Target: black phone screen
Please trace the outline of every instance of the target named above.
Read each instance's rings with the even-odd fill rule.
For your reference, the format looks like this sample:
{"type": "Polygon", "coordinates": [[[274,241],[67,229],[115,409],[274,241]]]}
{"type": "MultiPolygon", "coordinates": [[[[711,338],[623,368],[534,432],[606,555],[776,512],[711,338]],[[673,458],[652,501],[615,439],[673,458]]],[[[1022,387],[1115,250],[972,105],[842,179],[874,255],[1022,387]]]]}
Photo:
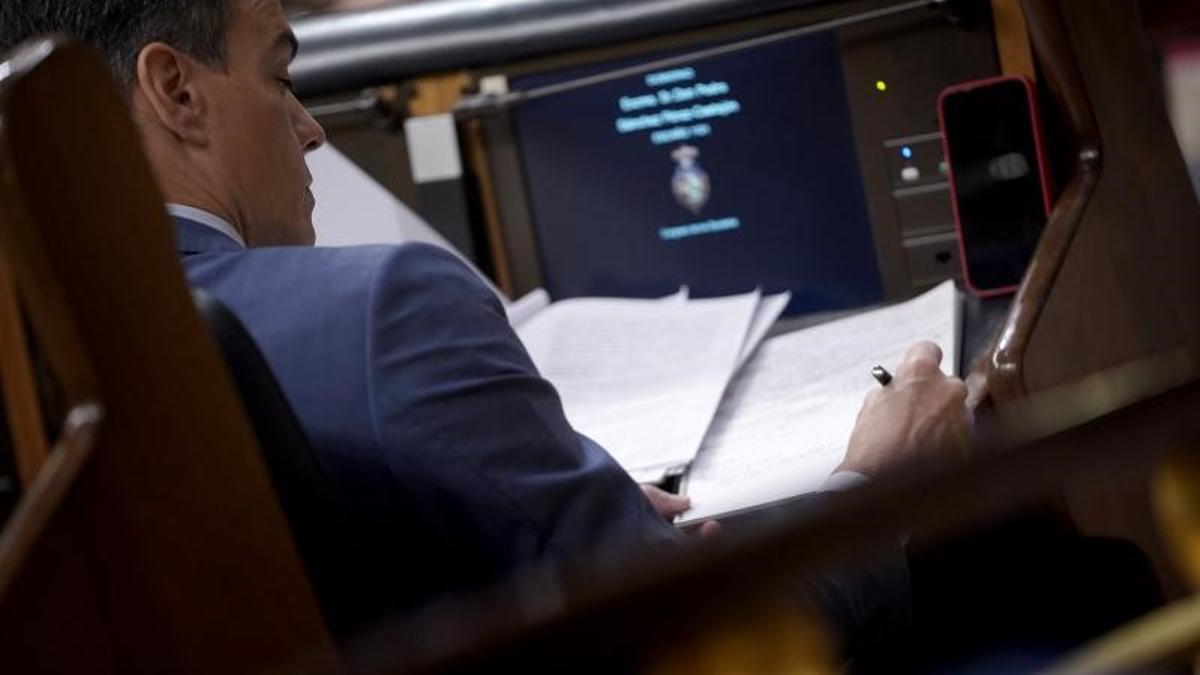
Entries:
{"type": "Polygon", "coordinates": [[[943,124],[955,186],[955,194],[968,280],[978,290],[1001,289],[1019,284],[1034,251],[1046,222],[1045,202],[1032,113],[1025,83],[1015,80],[1009,80],[947,94],[942,101],[943,124]]]}

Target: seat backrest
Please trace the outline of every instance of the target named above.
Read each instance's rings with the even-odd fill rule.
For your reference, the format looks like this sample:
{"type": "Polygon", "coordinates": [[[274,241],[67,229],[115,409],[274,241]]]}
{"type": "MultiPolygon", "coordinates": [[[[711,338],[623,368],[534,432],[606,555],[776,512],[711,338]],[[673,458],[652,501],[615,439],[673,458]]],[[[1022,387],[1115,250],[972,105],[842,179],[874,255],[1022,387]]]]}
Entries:
{"type": "Polygon", "coordinates": [[[36,418],[28,413],[37,399],[17,321],[0,322],[0,358],[7,374],[5,396],[22,483],[22,499],[0,535],[0,648],[6,672],[93,672],[254,673],[336,668],[333,647],[247,421],[219,355],[193,305],[173,248],[172,229],[126,106],[97,55],[84,47],[41,39],[16,50],[0,69],[0,256],[12,270],[7,308],[26,308],[28,332],[39,347],[67,412],[62,432],[39,441],[36,418]]]}
{"type": "Polygon", "coordinates": [[[1160,76],[1153,66],[1136,0],[1022,0],[1037,58],[1053,105],[1049,106],[1064,123],[1073,171],[1054,209],[1006,323],[984,368],[994,400],[1000,405],[1132,360],[1181,348],[1200,357],[1200,275],[1200,208],[1168,116],[1160,76]]]}
{"type": "Polygon", "coordinates": [[[13,448],[6,415],[1,405],[0,408],[0,529],[6,523],[11,514],[20,495],[19,482],[16,475],[15,455],[13,448]]]}
{"type": "Polygon", "coordinates": [[[235,314],[219,300],[199,290],[193,290],[194,301],[221,352],[258,441],[266,467],[286,517],[290,531],[329,626],[338,639],[350,638],[381,618],[390,600],[373,581],[366,558],[370,553],[370,543],[363,526],[323,468],[284,393],[259,348],[235,314]]]}

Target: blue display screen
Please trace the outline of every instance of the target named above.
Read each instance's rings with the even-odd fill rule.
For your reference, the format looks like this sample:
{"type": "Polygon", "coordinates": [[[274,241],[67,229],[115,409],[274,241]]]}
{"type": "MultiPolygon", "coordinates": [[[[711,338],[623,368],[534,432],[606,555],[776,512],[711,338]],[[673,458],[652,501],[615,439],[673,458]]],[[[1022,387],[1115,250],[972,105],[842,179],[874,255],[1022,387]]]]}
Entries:
{"type": "MultiPolygon", "coordinates": [[[[832,34],[820,34],[537,98],[517,107],[513,112],[546,288],[555,299],[591,295],[655,297],[689,285],[694,298],[761,289],[765,292],[793,291],[789,314],[852,307],[882,301],[883,292],[860,173],[836,39],[832,34]]],[[[511,88],[522,91],[635,64],[634,61],[511,79],[511,88]]]]}

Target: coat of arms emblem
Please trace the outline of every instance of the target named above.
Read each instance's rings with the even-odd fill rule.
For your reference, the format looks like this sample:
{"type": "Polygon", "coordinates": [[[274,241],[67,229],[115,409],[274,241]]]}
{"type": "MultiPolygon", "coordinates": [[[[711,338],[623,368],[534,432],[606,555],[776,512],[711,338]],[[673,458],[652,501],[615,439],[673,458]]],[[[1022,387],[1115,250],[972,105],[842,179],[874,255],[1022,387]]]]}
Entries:
{"type": "Polygon", "coordinates": [[[699,165],[697,161],[700,154],[699,148],[689,145],[683,145],[672,151],[671,156],[677,164],[672,180],[672,191],[679,204],[694,214],[698,214],[709,199],[711,186],[709,176],[699,165]]]}

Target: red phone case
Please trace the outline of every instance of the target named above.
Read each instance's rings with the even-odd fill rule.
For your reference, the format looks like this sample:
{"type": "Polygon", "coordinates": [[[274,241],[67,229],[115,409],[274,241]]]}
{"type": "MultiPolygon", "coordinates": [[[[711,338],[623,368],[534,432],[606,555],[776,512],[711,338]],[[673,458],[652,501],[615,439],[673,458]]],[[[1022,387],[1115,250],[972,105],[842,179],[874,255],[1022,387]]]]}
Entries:
{"type": "Polygon", "coordinates": [[[951,86],[943,90],[939,96],[937,105],[940,130],[942,135],[943,155],[949,168],[948,172],[951,186],[951,202],[957,234],[964,284],[971,293],[979,297],[991,297],[1014,292],[1020,285],[989,289],[979,288],[972,282],[968,265],[962,226],[959,214],[957,191],[953,169],[953,161],[947,139],[944,110],[944,103],[947,97],[1004,82],[1016,81],[1022,84],[1027,96],[1036,153],[1036,158],[1045,211],[1048,219],[1052,209],[1051,186],[1041,130],[1041,118],[1040,111],[1032,83],[1026,77],[1015,75],[1009,75],[983,79],[951,86]]]}

